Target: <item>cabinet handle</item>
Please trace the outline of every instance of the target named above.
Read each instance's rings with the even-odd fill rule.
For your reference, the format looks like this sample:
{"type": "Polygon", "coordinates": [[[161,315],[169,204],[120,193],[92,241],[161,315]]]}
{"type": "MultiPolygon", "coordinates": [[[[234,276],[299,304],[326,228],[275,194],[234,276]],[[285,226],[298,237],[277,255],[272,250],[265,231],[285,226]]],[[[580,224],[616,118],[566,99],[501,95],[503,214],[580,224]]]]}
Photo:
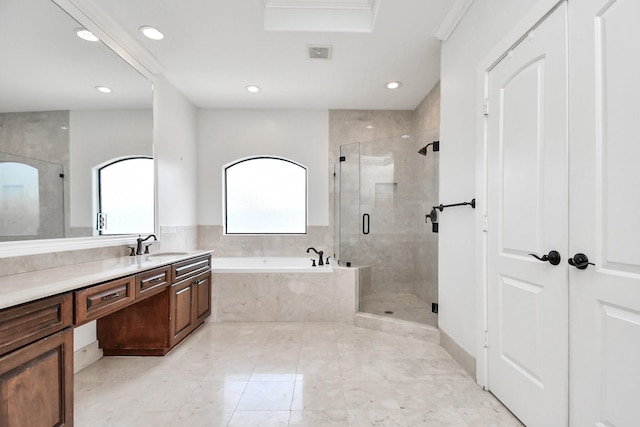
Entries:
{"type": "Polygon", "coordinates": [[[150,280],[149,279],[149,283],[158,283],[162,281],[163,279],[163,277],[157,277],[155,278],[154,278],[150,280]]]}
{"type": "Polygon", "coordinates": [[[120,296],[119,293],[120,292],[114,292],[116,293],[109,294],[101,297],[101,300],[105,301],[117,298],[120,296]]]}
{"type": "Polygon", "coordinates": [[[200,280],[196,280],[192,283],[195,285],[199,285],[202,284],[206,282],[206,279],[202,279],[200,280]]]}

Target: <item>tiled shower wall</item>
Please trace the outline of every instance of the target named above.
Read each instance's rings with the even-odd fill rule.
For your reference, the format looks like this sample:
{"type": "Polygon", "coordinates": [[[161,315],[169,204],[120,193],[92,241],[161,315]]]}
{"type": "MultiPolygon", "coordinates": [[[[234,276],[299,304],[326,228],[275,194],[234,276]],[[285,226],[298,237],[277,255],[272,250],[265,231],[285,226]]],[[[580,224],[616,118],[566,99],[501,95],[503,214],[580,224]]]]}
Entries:
{"type": "MultiPolygon", "coordinates": [[[[352,205],[356,212],[342,217],[342,252],[354,254],[362,250],[362,257],[373,261],[370,281],[361,281],[363,293],[413,293],[426,302],[437,302],[437,280],[438,252],[437,234],[431,232],[431,224],[425,223],[425,214],[430,212],[432,206],[438,205],[438,154],[429,149],[427,156],[417,154],[419,148],[438,139],[439,120],[440,88],[438,83],[414,111],[355,111],[333,110],[330,115],[330,168],[338,161],[341,145],[386,140],[372,144],[363,144],[363,154],[383,159],[386,152],[393,155],[396,167],[394,179],[397,187],[397,201],[393,209],[377,209],[377,233],[374,238],[360,240],[360,228],[357,201],[352,205]],[[413,135],[408,139],[391,138],[404,134],[413,135]]],[[[343,201],[358,197],[358,178],[349,174],[358,174],[358,168],[342,167],[343,201]]],[[[344,154],[357,155],[357,146],[344,147],[344,154]]],[[[362,197],[365,204],[370,198],[374,188],[368,188],[362,197]]],[[[435,315],[430,318],[430,323],[437,324],[437,319],[435,315]]],[[[330,200],[333,209],[333,193],[330,200]]],[[[344,253],[340,256],[346,261],[344,253]]]]}
{"type": "MultiPolygon", "coordinates": [[[[63,192],[59,188],[53,193],[47,188],[60,186],[60,178],[55,174],[51,176],[43,175],[44,170],[40,170],[40,203],[42,207],[41,211],[50,213],[40,216],[40,226],[37,235],[29,237],[35,239],[64,237],[62,233],[69,230],[69,155],[70,151],[69,138],[69,111],[51,111],[45,112],[0,113],[0,152],[62,166],[62,171],[65,175],[63,181],[63,192]],[[47,194],[56,194],[52,197],[47,197],[47,194]],[[63,194],[64,199],[59,196],[63,194]]],[[[16,238],[4,238],[0,237],[0,241],[16,240],[16,238]]]]}

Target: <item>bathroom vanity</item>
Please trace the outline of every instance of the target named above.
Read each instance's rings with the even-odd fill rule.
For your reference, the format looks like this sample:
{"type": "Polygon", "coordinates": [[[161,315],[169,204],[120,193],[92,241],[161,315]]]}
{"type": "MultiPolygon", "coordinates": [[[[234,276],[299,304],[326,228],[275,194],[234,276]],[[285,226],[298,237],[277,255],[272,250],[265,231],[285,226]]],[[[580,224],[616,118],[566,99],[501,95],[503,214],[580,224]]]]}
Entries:
{"type": "Polygon", "coordinates": [[[98,339],[105,355],[164,355],[205,321],[211,312],[211,253],[202,251],[177,255],[130,257],[99,261],[8,276],[0,277],[0,426],[73,426],[73,327],[97,319],[98,339]]]}

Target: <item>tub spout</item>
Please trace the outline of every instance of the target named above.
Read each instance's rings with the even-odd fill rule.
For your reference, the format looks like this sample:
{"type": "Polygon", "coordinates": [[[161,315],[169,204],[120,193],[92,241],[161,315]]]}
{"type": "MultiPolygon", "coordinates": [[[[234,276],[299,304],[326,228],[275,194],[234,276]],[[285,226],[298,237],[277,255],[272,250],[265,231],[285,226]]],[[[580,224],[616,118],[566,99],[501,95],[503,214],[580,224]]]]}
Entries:
{"type": "Polygon", "coordinates": [[[309,253],[311,250],[317,254],[318,254],[319,257],[318,266],[322,266],[324,265],[323,256],[324,251],[318,251],[314,248],[313,247],[309,247],[306,251],[306,253],[309,253]]]}

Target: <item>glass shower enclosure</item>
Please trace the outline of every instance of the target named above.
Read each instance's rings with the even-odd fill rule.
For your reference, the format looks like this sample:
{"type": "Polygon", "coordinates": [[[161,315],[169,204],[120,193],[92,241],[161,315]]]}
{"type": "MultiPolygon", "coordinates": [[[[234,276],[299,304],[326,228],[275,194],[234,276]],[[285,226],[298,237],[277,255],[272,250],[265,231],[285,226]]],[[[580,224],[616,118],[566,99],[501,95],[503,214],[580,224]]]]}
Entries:
{"type": "Polygon", "coordinates": [[[335,183],[336,251],[340,264],[360,268],[360,312],[437,326],[437,315],[432,312],[432,303],[437,303],[437,234],[432,232],[430,223],[426,224],[425,217],[438,202],[438,153],[424,147],[438,138],[438,132],[426,132],[415,135],[342,145],[340,151],[340,161],[335,165],[336,179],[335,183]]]}

